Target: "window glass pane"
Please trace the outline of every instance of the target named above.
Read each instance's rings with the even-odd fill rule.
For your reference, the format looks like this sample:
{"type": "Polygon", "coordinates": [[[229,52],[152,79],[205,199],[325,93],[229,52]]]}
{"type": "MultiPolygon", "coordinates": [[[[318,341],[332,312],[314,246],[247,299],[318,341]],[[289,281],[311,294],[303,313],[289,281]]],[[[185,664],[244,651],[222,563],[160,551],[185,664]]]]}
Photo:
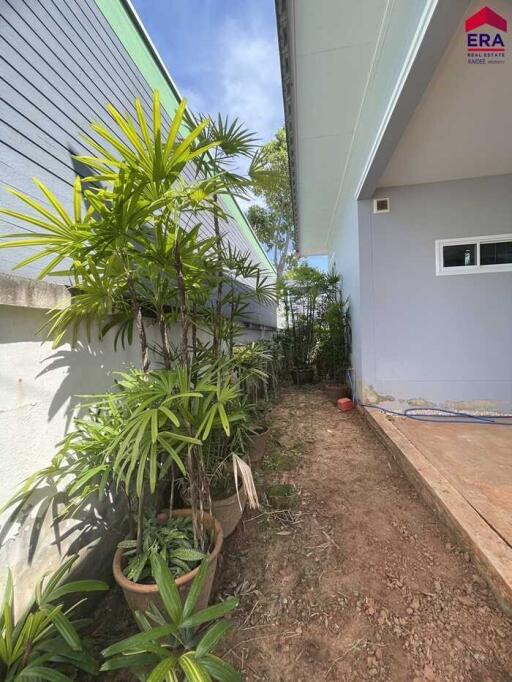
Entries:
{"type": "Polygon", "coordinates": [[[488,265],[507,264],[512,263],[512,242],[496,242],[494,243],[481,243],[480,248],[480,265],[488,265]]]}
{"type": "Polygon", "coordinates": [[[464,245],[451,245],[443,246],[443,267],[459,267],[476,265],[476,244],[468,244],[464,245]]]}

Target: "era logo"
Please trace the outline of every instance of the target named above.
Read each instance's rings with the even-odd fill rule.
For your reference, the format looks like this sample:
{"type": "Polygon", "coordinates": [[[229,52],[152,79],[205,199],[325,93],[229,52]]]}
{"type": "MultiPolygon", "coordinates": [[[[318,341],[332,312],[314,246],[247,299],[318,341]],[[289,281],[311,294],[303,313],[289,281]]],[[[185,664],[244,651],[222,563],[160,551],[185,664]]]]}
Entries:
{"type": "Polygon", "coordinates": [[[499,47],[504,48],[504,43],[502,38],[500,34],[498,33],[493,36],[489,34],[485,33],[467,33],[467,47],[483,47],[490,48],[499,47]]]}
{"type": "Polygon", "coordinates": [[[478,62],[481,63],[486,56],[492,57],[492,55],[474,55],[478,53],[492,52],[496,56],[504,57],[505,45],[502,33],[507,33],[507,20],[487,6],[481,9],[465,21],[465,26],[467,46],[468,53],[472,53],[474,57],[478,56],[478,62]],[[490,27],[484,32],[477,31],[482,26],[490,27]]]}

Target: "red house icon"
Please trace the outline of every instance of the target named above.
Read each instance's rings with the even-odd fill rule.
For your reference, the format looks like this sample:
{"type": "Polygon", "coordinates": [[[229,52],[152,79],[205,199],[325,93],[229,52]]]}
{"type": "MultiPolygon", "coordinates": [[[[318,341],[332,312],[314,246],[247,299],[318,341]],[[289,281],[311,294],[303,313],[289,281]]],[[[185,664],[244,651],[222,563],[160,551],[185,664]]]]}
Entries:
{"type": "Polygon", "coordinates": [[[507,32],[507,20],[488,7],[484,7],[465,21],[465,31],[468,32],[473,31],[484,25],[488,25],[500,31],[507,32]]]}

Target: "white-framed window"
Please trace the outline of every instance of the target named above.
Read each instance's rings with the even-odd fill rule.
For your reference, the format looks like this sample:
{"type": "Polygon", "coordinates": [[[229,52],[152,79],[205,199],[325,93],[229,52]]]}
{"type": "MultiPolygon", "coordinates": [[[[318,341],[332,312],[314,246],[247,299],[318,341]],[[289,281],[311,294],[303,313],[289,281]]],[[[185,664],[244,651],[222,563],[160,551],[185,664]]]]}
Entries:
{"type": "Polygon", "coordinates": [[[435,244],[436,262],[436,275],[473,274],[512,271],[512,234],[436,240],[435,244]]]}

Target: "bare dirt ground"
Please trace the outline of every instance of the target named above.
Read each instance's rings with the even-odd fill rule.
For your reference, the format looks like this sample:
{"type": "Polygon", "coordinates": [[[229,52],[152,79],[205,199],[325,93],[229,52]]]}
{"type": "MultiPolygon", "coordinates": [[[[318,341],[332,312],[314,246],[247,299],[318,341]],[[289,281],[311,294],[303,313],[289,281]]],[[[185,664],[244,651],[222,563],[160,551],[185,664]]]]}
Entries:
{"type": "Polygon", "coordinates": [[[259,478],[260,490],[277,481],[295,484],[300,498],[294,511],[280,512],[265,506],[260,511],[247,512],[238,530],[226,541],[217,587],[219,595],[240,594],[241,604],[234,617],[238,628],[231,636],[225,651],[247,681],[298,682],[329,680],[444,681],[503,682],[512,679],[512,623],[501,611],[467,555],[460,549],[433,513],[427,508],[357,412],[341,414],[317,389],[284,389],[271,419],[274,442],[259,478]],[[294,468],[282,471],[283,462],[275,462],[286,451],[293,455],[283,463],[294,468]]]}
{"type": "MultiPolygon", "coordinates": [[[[504,616],[465,552],[460,549],[430,509],[422,501],[357,411],[342,414],[314,387],[308,389],[285,388],[271,415],[273,442],[268,456],[256,474],[263,503],[268,485],[284,482],[296,485],[299,496],[295,510],[282,512],[265,505],[258,511],[247,512],[237,531],[226,542],[217,574],[217,597],[239,594],[240,606],[233,617],[237,627],[225,645],[224,654],[241,672],[245,682],[380,681],[395,682],[512,682],[512,622],[504,616]]],[[[97,651],[137,630],[119,590],[115,587],[96,610],[90,635],[97,651]]],[[[123,671],[114,675],[101,674],[99,679],[126,682],[136,679],[123,671]]]]}

